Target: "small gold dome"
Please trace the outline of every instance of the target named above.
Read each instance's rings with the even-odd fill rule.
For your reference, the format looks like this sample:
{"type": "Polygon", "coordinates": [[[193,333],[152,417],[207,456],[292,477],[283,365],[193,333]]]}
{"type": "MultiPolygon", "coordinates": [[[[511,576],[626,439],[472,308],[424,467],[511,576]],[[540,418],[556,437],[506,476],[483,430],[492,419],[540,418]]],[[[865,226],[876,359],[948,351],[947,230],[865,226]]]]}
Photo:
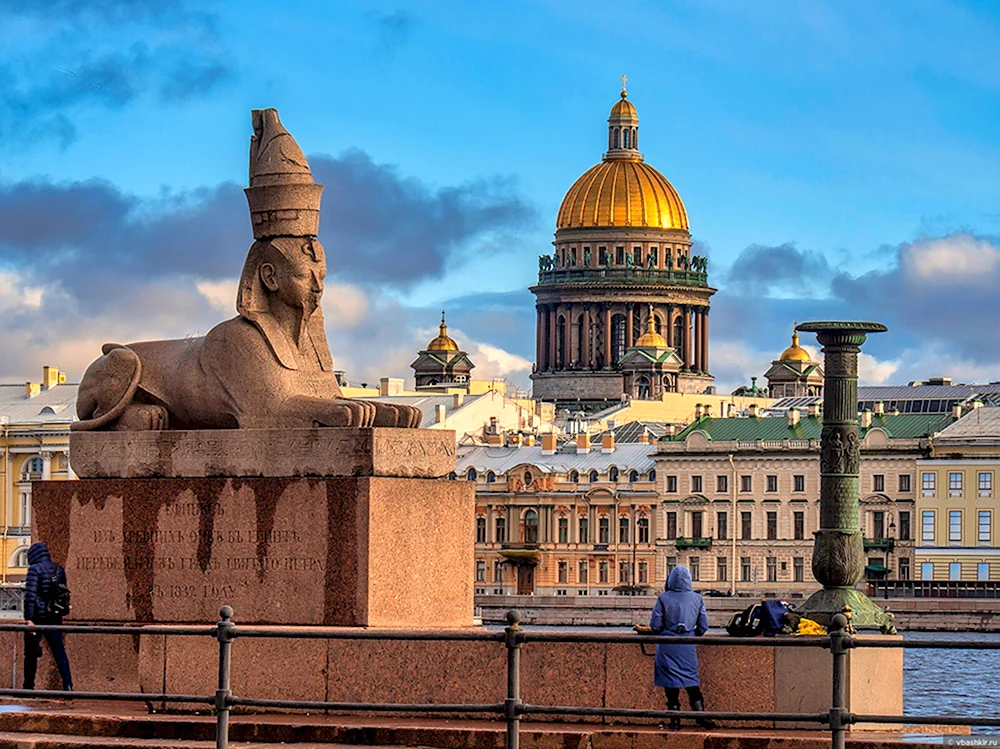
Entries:
{"type": "Polygon", "coordinates": [[[792,338],[792,345],[785,350],[781,355],[779,361],[811,361],[811,357],[808,352],[799,345],[799,335],[794,331],[792,338]]]}
{"type": "Polygon", "coordinates": [[[686,211],[679,195],[672,185],[659,171],[638,159],[615,159],[601,162],[584,173],[568,191],[560,207],[557,218],[557,229],[600,227],[625,227],[629,226],[687,230],[689,226],[686,211]]]}
{"type": "Polygon", "coordinates": [[[637,111],[635,106],[627,100],[627,93],[622,91],[620,100],[613,105],[610,113],[611,117],[619,117],[624,116],[637,118],[637,111]]]}
{"type": "Polygon", "coordinates": [[[459,351],[459,347],[455,341],[447,335],[447,327],[445,321],[445,314],[442,310],[442,317],[439,329],[439,335],[429,342],[426,350],[433,351],[459,351]]]}
{"type": "Polygon", "coordinates": [[[650,311],[647,323],[647,330],[640,336],[635,345],[639,347],[656,347],[665,348],[669,346],[663,336],[656,332],[654,319],[652,311],[652,307],[650,304],[650,311]]]}

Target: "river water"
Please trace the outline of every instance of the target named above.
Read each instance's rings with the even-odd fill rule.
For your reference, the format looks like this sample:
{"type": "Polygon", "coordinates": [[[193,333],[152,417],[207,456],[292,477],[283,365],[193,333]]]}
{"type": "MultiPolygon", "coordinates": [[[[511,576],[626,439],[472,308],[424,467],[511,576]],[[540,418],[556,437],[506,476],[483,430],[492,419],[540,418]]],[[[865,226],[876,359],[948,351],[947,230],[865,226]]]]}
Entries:
{"type": "MultiPolygon", "coordinates": [[[[933,715],[966,716],[1000,718],[1000,650],[957,650],[905,649],[904,654],[904,714],[917,716],[933,715]]],[[[922,640],[968,640],[1000,642],[1000,633],[964,632],[906,632],[903,639],[922,640]]],[[[528,629],[553,630],[599,630],[594,627],[556,627],[527,625],[528,629]]],[[[972,727],[973,734],[1000,734],[1000,728],[972,727]]],[[[631,632],[632,628],[622,627],[598,628],[603,632],[631,632]]],[[[864,707],[854,706],[856,711],[863,711],[864,707]]],[[[712,632],[724,632],[713,628],[712,632]]]]}

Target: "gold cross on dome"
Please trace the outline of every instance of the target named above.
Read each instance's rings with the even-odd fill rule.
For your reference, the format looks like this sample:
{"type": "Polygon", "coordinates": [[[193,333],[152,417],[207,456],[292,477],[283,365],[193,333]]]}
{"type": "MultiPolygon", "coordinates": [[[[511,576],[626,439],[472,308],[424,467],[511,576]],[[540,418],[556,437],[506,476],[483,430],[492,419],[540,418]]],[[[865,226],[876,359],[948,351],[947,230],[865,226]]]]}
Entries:
{"type": "Polygon", "coordinates": [[[622,85],[622,89],[621,93],[623,97],[627,95],[626,85],[627,81],[627,76],[623,73],[621,77],[622,85]]]}

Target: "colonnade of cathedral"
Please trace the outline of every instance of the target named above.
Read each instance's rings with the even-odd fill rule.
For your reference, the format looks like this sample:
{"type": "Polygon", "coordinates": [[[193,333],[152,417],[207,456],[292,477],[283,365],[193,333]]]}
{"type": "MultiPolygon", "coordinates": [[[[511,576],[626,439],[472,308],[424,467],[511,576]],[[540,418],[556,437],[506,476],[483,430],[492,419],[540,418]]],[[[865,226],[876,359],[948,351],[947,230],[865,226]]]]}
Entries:
{"type": "MultiPolygon", "coordinates": [[[[537,305],[536,350],[537,371],[615,368],[627,348],[633,345],[647,328],[648,304],[628,302],[596,303],[572,302],[537,305]]],[[[655,330],[666,339],[667,346],[676,350],[687,371],[708,372],[709,307],[701,305],[673,304],[656,304],[653,309],[655,330]]]]}

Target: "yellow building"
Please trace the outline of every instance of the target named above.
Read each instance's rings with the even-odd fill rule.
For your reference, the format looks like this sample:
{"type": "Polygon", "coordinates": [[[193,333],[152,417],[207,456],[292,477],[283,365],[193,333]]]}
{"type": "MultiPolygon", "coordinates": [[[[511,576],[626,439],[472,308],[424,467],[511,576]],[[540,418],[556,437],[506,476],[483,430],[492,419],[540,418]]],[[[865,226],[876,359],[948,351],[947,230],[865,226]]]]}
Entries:
{"type": "Polygon", "coordinates": [[[1000,474],[1000,408],[977,407],[933,437],[930,457],[918,462],[917,519],[918,546],[916,550],[917,580],[938,582],[987,583],[1000,581],[1000,527],[998,521],[997,479],[1000,474]]]}
{"type": "Polygon", "coordinates": [[[33,540],[31,507],[32,481],[75,478],[69,463],[69,425],[74,420],[77,385],[65,383],[66,377],[56,367],[43,367],[42,382],[0,385],[0,443],[3,449],[2,473],[3,477],[0,504],[3,520],[0,578],[4,582],[21,582],[26,572],[26,551],[33,540]]]}

